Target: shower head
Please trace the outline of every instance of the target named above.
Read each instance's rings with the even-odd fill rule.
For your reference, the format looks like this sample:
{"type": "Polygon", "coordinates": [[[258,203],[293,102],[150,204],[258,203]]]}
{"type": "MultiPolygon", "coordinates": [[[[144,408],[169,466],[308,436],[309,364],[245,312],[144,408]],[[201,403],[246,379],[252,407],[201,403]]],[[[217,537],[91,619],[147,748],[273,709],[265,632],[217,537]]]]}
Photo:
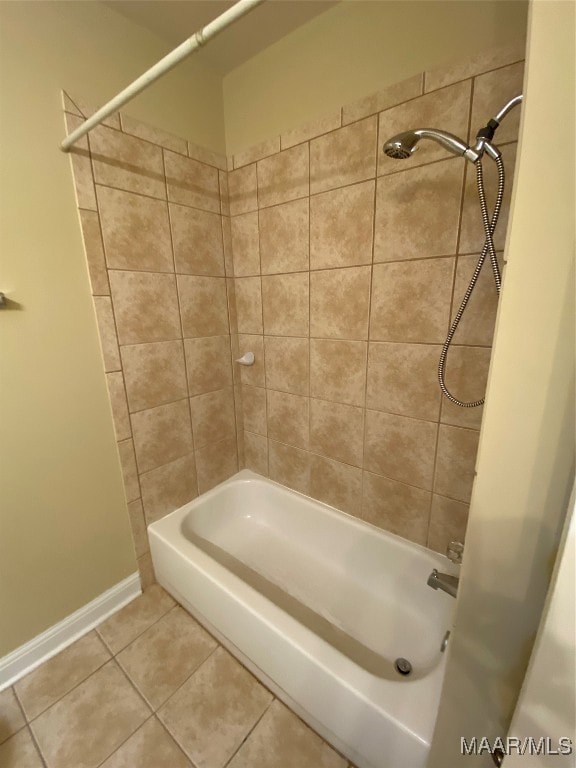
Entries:
{"type": "Polygon", "coordinates": [[[419,141],[424,138],[433,140],[440,144],[449,151],[459,156],[464,156],[473,162],[478,159],[479,153],[470,147],[453,134],[436,129],[416,129],[395,135],[384,144],[383,149],[384,153],[388,156],[395,159],[407,159],[415,150],[419,141]]]}

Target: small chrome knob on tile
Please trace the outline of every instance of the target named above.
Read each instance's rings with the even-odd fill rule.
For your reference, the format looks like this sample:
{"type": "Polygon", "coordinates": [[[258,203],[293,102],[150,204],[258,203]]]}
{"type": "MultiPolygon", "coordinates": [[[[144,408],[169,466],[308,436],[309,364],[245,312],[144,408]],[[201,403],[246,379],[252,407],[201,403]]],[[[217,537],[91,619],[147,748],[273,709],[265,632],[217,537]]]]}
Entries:
{"type": "Polygon", "coordinates": [[[461,564],[464,546],[461,542],[453,541],[449,543],[446,551],[446,555],[448,559],[452,562],[456,564],[461,564]]]}

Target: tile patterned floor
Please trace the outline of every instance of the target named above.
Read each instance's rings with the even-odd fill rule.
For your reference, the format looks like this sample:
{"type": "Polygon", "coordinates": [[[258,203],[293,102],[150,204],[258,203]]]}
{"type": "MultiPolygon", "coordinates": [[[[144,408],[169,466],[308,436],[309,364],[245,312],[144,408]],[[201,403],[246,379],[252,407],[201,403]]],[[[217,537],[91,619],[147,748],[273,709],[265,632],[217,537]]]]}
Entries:
{"type": "Polygon", "coordinates": [[[0,694],[0,768],[225,768],[354,768],[267,690],[157,584],[95,629],[0,694]]]}

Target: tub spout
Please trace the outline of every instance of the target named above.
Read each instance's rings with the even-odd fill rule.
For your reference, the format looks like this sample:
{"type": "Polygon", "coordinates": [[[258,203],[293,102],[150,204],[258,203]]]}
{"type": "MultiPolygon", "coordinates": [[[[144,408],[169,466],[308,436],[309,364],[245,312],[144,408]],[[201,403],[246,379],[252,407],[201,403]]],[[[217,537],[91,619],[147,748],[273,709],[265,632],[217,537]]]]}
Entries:
{"type": "Polygon", "coordinates": [[[457,577],[439,572],[434,568],[428,579],[427,584],[435,590],[439,589],[445,592],[451,596],[456,598],[459,580],[457,577]]]}

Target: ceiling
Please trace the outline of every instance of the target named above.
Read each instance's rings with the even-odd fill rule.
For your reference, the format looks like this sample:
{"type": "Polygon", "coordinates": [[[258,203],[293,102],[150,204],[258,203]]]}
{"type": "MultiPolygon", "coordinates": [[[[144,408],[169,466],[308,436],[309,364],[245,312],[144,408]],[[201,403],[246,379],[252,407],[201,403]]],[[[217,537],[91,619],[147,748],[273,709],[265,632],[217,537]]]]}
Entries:
{"type": "MultiPolygon", "coordinates": [[[[224,75],[295,29],[335,5],[338,0],[267,0],[211,40],[194,55],[212,69],[224,75]]],[[[225,0],[101,0],[105,5],[165,40],[172,49],[218,16],[235,3],[225,0]]]]}

